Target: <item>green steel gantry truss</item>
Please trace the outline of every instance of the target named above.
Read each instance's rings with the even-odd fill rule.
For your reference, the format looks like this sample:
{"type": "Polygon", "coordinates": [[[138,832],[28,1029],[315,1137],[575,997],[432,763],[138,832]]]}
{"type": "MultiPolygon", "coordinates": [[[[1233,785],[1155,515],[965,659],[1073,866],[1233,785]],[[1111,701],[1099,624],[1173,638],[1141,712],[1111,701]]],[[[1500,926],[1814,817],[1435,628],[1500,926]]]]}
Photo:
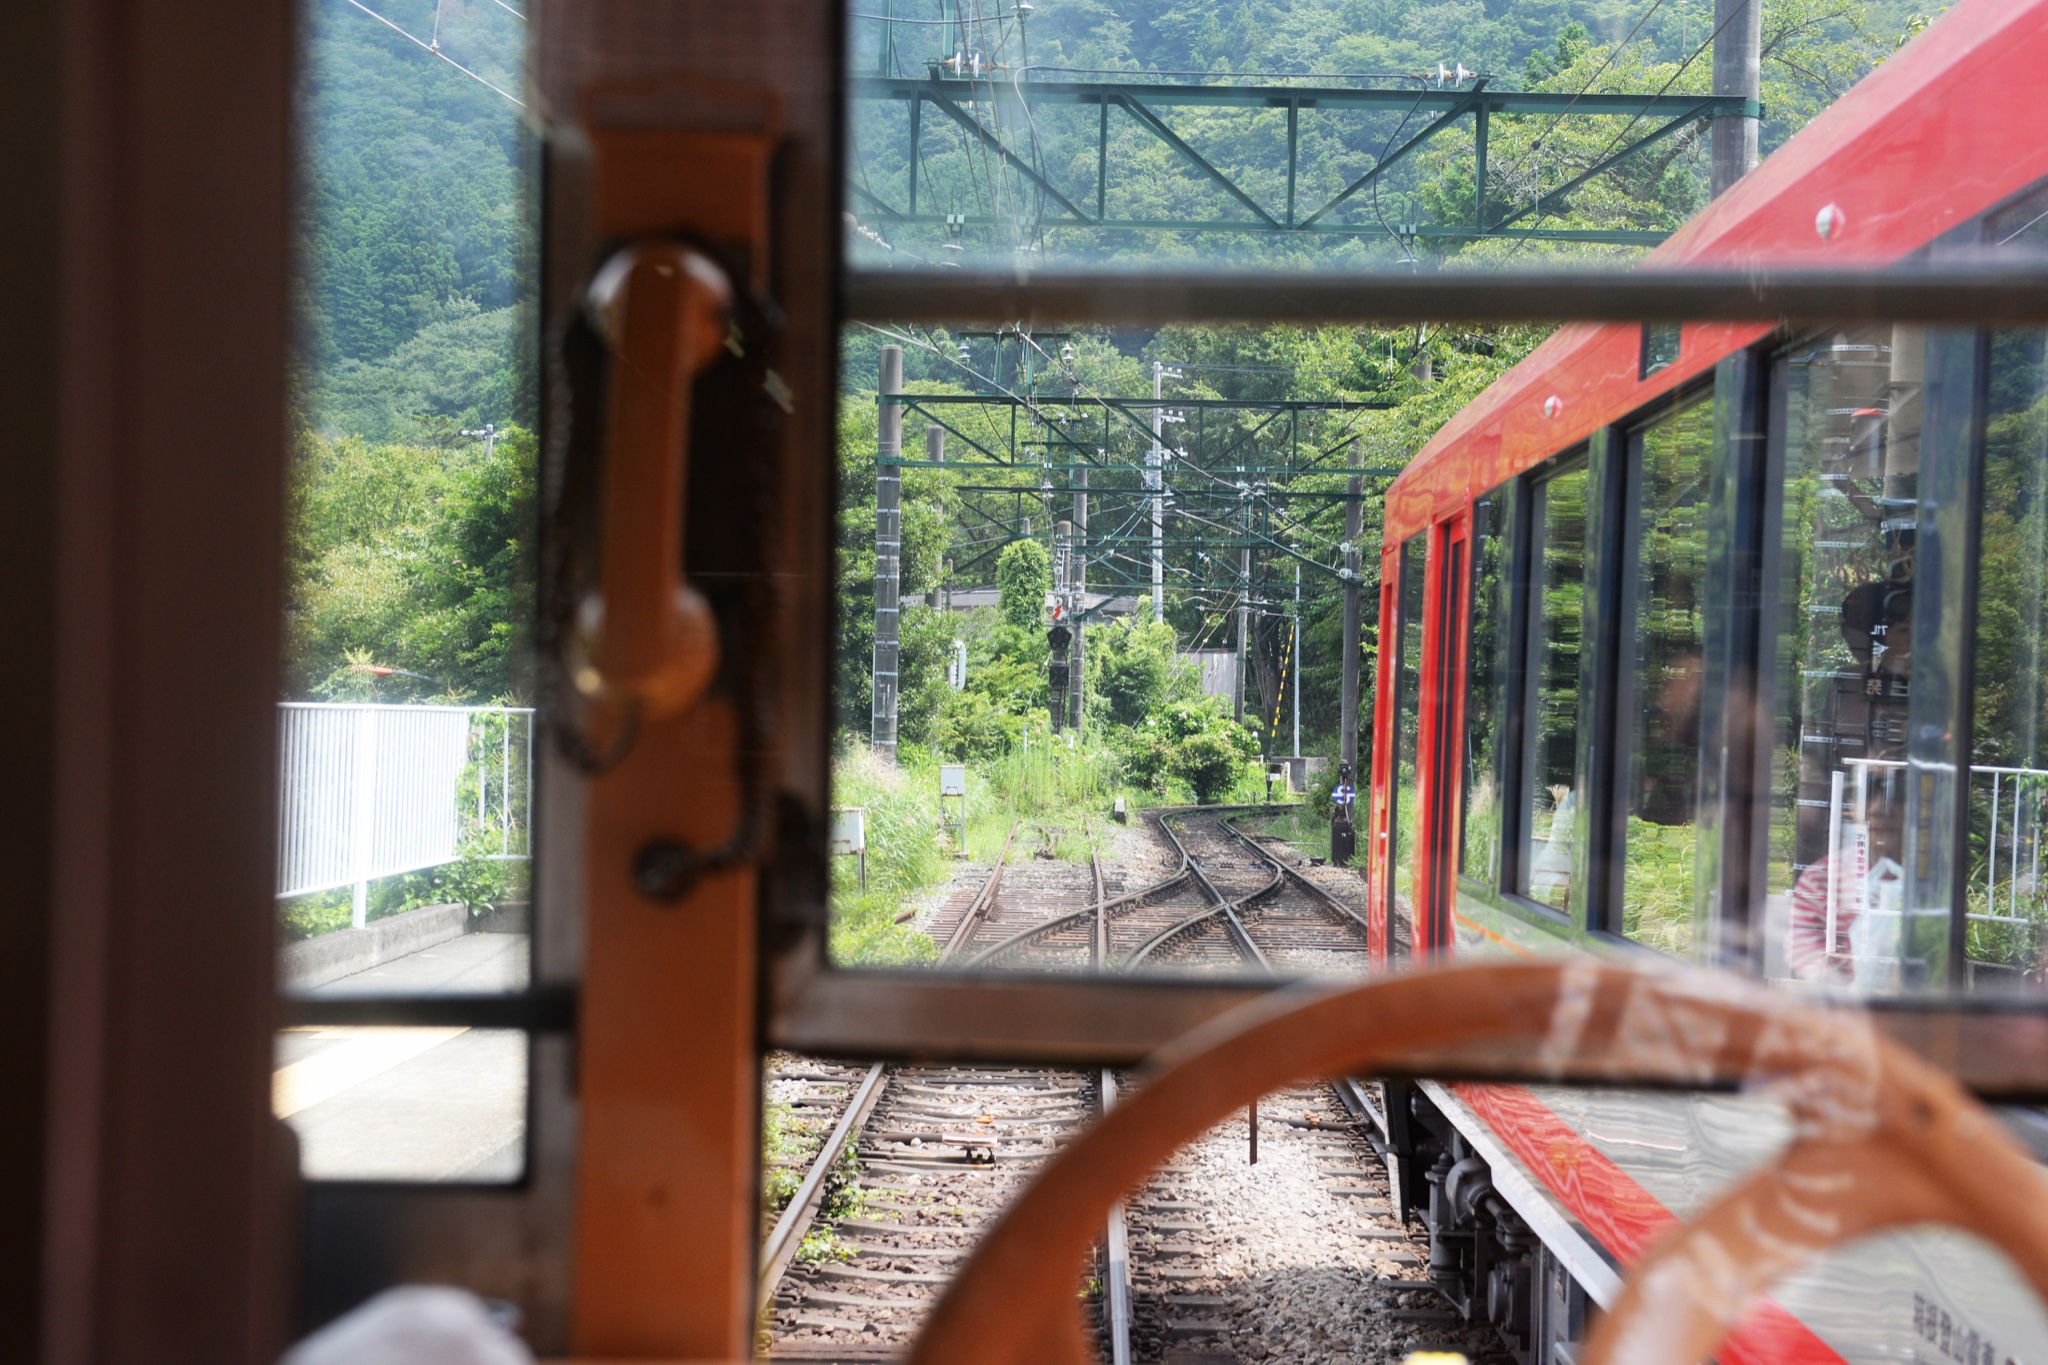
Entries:
{"type": "MultiPolygon", "coordinates": [[[[935,212],[920,203],[920,165],[926,109],[951,123],[1042,195],[1055,214],[1042,227],[1270,234],[1324,234],[1460,241],[1491,237],[1634,245],[1653,245],[1669,235],[1661,230],[1589,230],[1516,226],[1560,210],[1573,193],[1594,178],[1702,120],[1732,116],[1762,118],[1761,104],[1736,97],[1701,95],[1576,94],[1492,90],[1483,76],[1463,88],[1429,89],[1281,84],[1222,85],[1137,78],[1126,81],[1014,80],[1000,72],[978,78],[954,76],[934,61],[928,77],[850,76],[848,93],[855,102],[900,104],[907,108],[907,198],[898,205],[851,179],[848,190],[866,207],[888,221],[962,228],[1000,226],[988,215],[935,212]],[[1496,115],[1631,119],[1627,131],[1597,163],[1525,204],[1490,204],[1487,185],[1492,120],[1496,115]],[[1475,153],[1475,218],[1463,224],[1396,224],[1335,221],[1335,212],[1454,125],[1470,119],[1475,153]],[[1247,216],[1234,218],[1134,219],[1109,217],[1111,110],[1120,110],[1236,203],[1247,216]],[[1429,120],[1334,195],[1312,207],[1296,202],[1303,110],[1391,111],[1429,120]],[[1287,127],[1284,201],[1265,204],[1236,176],[1212,163],[1175,131],[1160,111],[1184,106],[1285,110],[1287,127]],[[1065,192],[976,111],[1006,105],[1025,115],[1038,107],[1081,106],[1099,110],[1093,196],[1065,192]]],[[[1026,116],[1010,122],[1013,129],[1031,123],[1026,116]]]]}

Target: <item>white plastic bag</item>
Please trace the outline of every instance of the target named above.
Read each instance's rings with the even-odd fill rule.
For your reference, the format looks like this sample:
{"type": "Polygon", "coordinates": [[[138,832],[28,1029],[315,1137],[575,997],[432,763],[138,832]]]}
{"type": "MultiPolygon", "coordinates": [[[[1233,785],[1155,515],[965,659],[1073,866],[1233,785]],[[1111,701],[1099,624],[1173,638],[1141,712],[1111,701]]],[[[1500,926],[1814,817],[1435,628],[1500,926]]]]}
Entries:
{"type": "Polygon", "coordinates": [[[482,1300],[467,1291],[443,1286],[411,1285],[387,1290],[307,1338],[286,1354],[280,1365],[533,1365],[533,1358],[525,1344],[492,1320],[482,1300]]]}

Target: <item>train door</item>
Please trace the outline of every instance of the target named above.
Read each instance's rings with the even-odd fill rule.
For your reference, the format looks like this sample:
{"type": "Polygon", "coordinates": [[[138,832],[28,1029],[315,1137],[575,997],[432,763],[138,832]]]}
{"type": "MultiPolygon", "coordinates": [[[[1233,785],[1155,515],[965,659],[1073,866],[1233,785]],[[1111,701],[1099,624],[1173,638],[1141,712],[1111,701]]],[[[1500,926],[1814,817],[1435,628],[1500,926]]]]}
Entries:
{"type": "Polygon", "coordinates": [[[1373,724],[1369,853],[1367,862],[1368,900],[1373,960],[1382,966],[1396,956],[1394,933],[1393,850],[1396,763],[1393,744],[1388,741],[1400,707],[1399,666],[1401,633],[1400,604],[1402,546],[1387,546],[1382,553],[1378,635],[1381,645],[1373,724]]]}
{"type": "Polygon", "coordinates": [[[1455,891],[1463,709],[1468,570],[1471,518],[1463,512],[1433,529],[1434,551],[1424,590],[1425,635],[1420,750],[1424,757],[1418,791],[1424,817],[1420,829],[1415,956],[1424,957],[1449,953],[1454,940],[1451,928],[1455,891]]]}
{"type": "Polygon", "coordinates": [[[1462,624],[1467,598],[1463,585],[1469,548],[1469,515],[1463,515],[1416,534],[1388,553],[1383,563],[1382,638],[1388,651],[1382,674],[1381,702],[1389,744],[1376,751],[1374,847],[1381,851],[1374,886],[1385,908],[1385,941],[1388,957],[1427,957],[1448,948],[1458,785],[1462,624]]]}

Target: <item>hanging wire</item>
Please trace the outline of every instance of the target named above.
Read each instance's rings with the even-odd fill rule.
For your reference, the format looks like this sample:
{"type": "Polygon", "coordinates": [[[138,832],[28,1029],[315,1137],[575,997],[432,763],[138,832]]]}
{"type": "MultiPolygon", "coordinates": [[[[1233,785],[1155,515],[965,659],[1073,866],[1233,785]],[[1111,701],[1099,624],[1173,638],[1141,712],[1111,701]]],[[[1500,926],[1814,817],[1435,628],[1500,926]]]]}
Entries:
{"type": "MultiPolygon", "coordinates": [[[[1757,3],[1757,0],[1745,0],[1744,4],[1734,7],[1731,11],[1703,42],[1694,49],[1655,93],[1656,98],[1667,92],[1701,54],[1708,50],[1732,21],[1746,12],[1749,4],[1757,3]]],[[[1610,154],[1641,120],[1644,115],[1640,110],[1591,162],[1596,165],[1610,154]]],[[[1509,252],[1507,259],[1511,260],[1530,239],[1524,237],[1509,252]]],[[[1537,213],[1536,223],[1551,214],[1547,211],[1537,213]]],[[[1540,205],[1542,197],[1539,193],[1536,203],[1540,205]]]]}
{"type": "Polygon", "coordinates": [[[387,18],[364,5],[360,0],[346,0],[349,4],[389,28],[431,55],[447,63],[463,74],[488,88],[521,109],[526,107],[523,102],[484,77],[455,61],[439,50],[438,44],[421,40],[387,18]]]}

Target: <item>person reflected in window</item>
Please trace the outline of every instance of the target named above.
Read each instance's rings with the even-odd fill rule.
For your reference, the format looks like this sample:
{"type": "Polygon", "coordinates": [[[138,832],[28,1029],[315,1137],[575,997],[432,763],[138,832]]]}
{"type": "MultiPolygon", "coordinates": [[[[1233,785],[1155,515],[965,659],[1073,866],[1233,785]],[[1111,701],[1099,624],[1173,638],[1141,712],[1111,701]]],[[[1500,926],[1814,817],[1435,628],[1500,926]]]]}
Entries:
{"type": "Polygon", "coordinates": [[[1829,788],[1828,826],[1832,845],[1803,870],[1791,892],[1785,952],[1787,968],[1796,979],[1873,985],[1891,975],[1898,957],[1904,885],[1904,806],[1899,764],[1904,760],[1912,649],[1912,587],[1909,558],[1901,558],[1888,578],[1860,585],[1845,596],[1839,613],[1842,639],[1861,666],[1855,697],[1862,711],[1861,745],[1838,743],[1829,771],[1843,779],[1829,788]]]}

